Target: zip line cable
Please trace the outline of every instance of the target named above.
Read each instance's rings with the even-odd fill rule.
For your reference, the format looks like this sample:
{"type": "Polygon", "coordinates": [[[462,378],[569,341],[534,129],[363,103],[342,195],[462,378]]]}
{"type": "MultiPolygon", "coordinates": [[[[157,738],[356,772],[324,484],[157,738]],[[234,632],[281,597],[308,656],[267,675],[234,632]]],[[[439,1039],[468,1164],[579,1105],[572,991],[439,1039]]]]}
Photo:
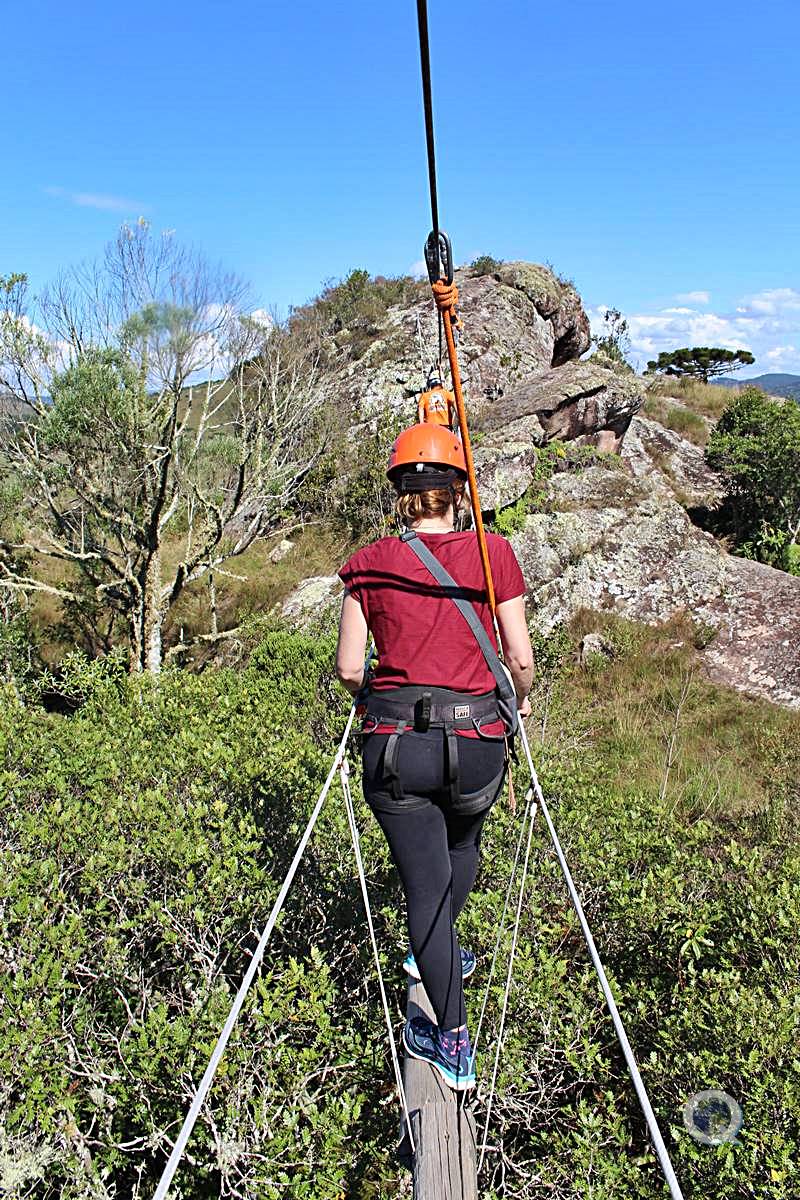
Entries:
{"type": "Polygon", "coordinates": [[[363,863],[358,829],[349,781],[350,769],[347,759],[342,757],[340,768],[340,776],[363,901],[372,947],[388,1036],[393,1068],[404,1115],[410,1150],[413,1156],[416,1150],[405,1088],[402,1076],[379,954],[363,863]]]}
{"type": "Polygon", "coordinates": [[[152,1200],[164,1200],[211,1085],[249,989],[255,976],[312,832],[345,753],[357,707],[353,702],[345,729],[333,762],[269,917],[232,1005],[226,1022],[215,1046],[204,1074],[177,1138],[152,1200]]]}
{"type": "Polygon", "coordinates": [[[434,245],[438,248],[439,236],[439,225],[435,159],[433,112],[427,8],[427,0],[417,0],[418,25],[426,139],[432,223],[434,245]]]}

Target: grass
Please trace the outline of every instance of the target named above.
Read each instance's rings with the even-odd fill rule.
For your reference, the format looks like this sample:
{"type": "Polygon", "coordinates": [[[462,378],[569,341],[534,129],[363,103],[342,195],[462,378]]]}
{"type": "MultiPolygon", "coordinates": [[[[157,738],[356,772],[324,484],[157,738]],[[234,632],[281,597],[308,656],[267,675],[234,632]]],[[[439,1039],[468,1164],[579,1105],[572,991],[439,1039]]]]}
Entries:
{"type": "Polygon", "coordinates": [[[591,748],[602,761],[612,783],[623,795],[644,791],[662,794],[687,825],[703,816],[718,822],[721,836],[737,834],[737,819],[746,816],[766,825],[775,821],[777,807],[800,804],[800,715],[713,684],[706,678],[698,650],[708,642],[708,633],[684,615],[656,628],[628,622],[615,616],[584,612],[577,616],[568,630],[567,649],[554,669],[543,671],[537,688],[535,712],[546,743],[561,752],[571,740],[576,748],[591,748]],[[598,631],[611,652],[607,658],[596,654],[581,668],[575,650],[584,634],[598,631]]]}
{"type": "MultiPolygon", "coordinates": [[[[245,578],[217,577],[217,600],[219,629],[234,628],[246,615],[267,613],[290,593],[305,577],[329,574],[347,558],[348,546],[343,537],[322,524],[309,524],[290,538],[295,544],[293,550],[278,563],[271,563],[269,556],[279,539],[257,539],[244,554],[227,562],[224,569],[232,575],[245,578]]],[[[208,579],[204,578],[188,587],[170,612],[165,625],[165,642],[178,640],[181,628],[185,639],[208,632],[210,627],[208,579]]]]}
{"type": "Polygon", "coordinates": [[[648,397],[673,397],[695,413],[714,421],[718,419],[733,397],[736,391],[719,385],[705,384],[700,381],[682,378],[662,376],[653,376],[647,380],[648,397]]]}

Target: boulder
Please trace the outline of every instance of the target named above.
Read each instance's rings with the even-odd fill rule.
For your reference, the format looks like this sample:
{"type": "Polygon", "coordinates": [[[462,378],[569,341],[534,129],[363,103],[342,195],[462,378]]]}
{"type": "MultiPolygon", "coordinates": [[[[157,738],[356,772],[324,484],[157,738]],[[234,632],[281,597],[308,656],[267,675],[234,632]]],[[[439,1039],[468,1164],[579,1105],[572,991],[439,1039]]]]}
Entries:
{"type": "Polygon", "coordinates": [[[516,422],[535,416],[544,433],[544,441],[558,438],[596,444],[596,436],[605,431],[613,436],[614,449],[618,449],[634,415],[644,403],[645,392],[642,380],[633,373],[616,372],[594,364],[590,359],[568,364],[530,377],[525,383],[509,391],[489,408],[483,408],[476,422],[476,427],[487,432],[506,430],[513,435],[516,422]]]}
{"type": "Polygon", "coordinates": [[[633,418],[621,449],[622,458],[636,478],[649,478],[657,489],[687,506],[713,508],[722,500],[722,489],[719,476],[706,465],[703,449],[655,421],[638,415],[633,418]]]}
{"type": "Polygon", "coordinates": [[[495,510],[512,503],[521,496],[533,481],[536,462],[536,449],[556,438],[594,445],[600,450],[618,452],[628,426],[646,397],[642,381],[632,373],[619,373],[588,361],[571,363],[538,374],[483,409],[477,418],[474,454],[482,505],[487,510],[495,510]]]}
{"type": "Polygon", "coordinates": [[[343,584],[336,574],[328,576],[317,576],[307,578],[285,599],[280,607],[280,615],[295,627],[305,628],[315,625],[330,615],[339,606],[343,584]]]}
{"type": "Polygon", "coordinates": [[[291,552],[294,547],[294,543],[287,539],[283,539],[269,552],[269,560],[274,564],[278,564],[291,552]]]}

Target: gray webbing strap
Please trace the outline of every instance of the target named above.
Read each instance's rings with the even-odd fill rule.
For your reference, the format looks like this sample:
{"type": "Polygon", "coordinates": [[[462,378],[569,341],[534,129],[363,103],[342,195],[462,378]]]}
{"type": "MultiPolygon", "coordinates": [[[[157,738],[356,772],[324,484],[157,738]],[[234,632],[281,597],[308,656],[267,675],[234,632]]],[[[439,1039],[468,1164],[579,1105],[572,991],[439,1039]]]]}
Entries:
{"type": "Polygon", "coordinates": [[[502,666],[498,655],[472,604],[458,593],[463,591],[413,529],[409,529],[402,534],[400,540],[406,543],[443,588],[448,589],[446,593],[459,610],[469,625],[478,643],[488,666],[496,681],[500,696],[509,699],[515,697],[514,690],[502,666]]]}

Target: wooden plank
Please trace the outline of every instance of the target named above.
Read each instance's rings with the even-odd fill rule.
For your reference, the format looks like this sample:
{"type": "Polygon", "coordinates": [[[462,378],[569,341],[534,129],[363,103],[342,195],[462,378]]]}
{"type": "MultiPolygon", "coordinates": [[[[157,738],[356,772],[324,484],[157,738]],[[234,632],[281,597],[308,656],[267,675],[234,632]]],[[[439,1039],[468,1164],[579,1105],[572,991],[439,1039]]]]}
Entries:
{"type": "MultiPolygon", "coordinates": [[[[477,1142],[474,1116],[465,1099],[470,1093],[459,1093],[448,1087],[439,1073],[430,1064],[405,1055],[403,1073],[416,1153],[411,1156],[409,1139],[404,1128],[398,1155],[413,1170],[414,1200],[478,1200],[477,1179],[477,1142]]],[[[433,1011],[422,983],[409,979],[407,1009],[407,1020],[421,1014],[434,1021],[433,1011]]]]}

